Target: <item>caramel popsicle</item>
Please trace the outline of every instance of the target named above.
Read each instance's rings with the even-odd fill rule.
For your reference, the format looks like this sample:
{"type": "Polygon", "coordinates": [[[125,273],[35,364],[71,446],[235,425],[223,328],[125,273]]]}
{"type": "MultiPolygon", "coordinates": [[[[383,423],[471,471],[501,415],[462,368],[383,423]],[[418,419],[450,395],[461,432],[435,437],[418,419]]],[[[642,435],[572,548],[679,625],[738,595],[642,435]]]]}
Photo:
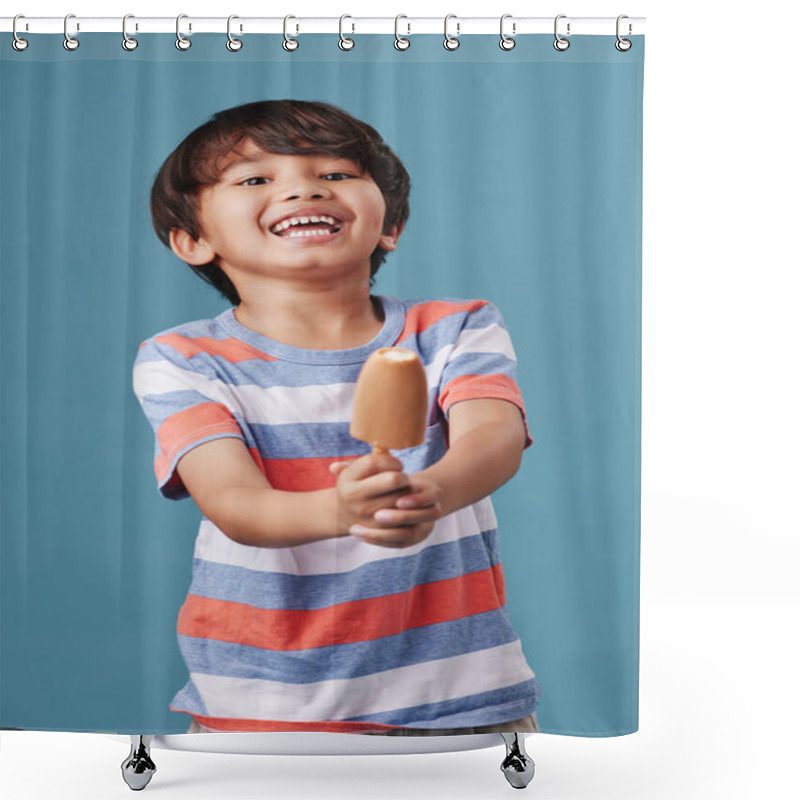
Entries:
{"type": "Polygon", "coordinates": [[[372,353],[363,365],[356,384],[353,412],[350,428],[351,436],[372,445],[374,453],[386,452],[390,449],[402,449],[419,445],[424,441],[427,415],[427,380],[423,365],[415,352],[403,348],[391,347],[379,349],[372,353]]]}

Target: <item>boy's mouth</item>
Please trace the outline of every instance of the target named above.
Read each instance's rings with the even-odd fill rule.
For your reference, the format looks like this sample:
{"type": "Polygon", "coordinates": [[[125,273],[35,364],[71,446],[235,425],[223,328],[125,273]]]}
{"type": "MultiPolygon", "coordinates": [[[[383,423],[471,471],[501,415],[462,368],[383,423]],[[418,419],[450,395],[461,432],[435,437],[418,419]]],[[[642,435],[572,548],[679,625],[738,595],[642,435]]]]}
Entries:
{"type": "Polygon", "coordinates": [[[333,216],[312,214],[305,216],[301,215],[284,218],[269,229],[272,233],[282,238],[308,240],[319,240],[323,238],[327,238],[340,232],[343,224],[341,220],[333,216]]]}

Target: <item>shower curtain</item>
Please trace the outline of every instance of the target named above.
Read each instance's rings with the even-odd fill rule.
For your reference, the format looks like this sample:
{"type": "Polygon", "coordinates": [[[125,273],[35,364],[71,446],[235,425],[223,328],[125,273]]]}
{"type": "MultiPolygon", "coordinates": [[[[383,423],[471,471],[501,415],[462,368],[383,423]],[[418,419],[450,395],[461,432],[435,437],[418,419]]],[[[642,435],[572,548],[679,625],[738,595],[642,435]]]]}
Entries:
{"type": "MultiPolygon", "coordinates": [[[[258,699],[281,681],[271,725],[253,725],[240,705],[242,723],[223,730],[334,730],[361,734],[395,728],[459,729],[525,718],[533,712],[542,733],[614,737],[638,727],[641,314],[641,159],[644,38],[622,52],[611,35],[575,36],[564,51],[547,35],[523,36],[507,51],[493,34],[464,36],[457,50],[442,48],[442,36],[416,35],[404,51],[387,35],[356,35],[346,51],[335,34],[301,34],[297,50],[285,50],[282,35],[245,35],[239,51],[227,49],[224,34],[195,34],[190,49],[178,50],[174,34],[143,34],[136,50],[124,50],[116,33],[89,33],[69,52],[58,35],[30,36],[26,51],[0,48],[0,167],[2,207],[0,298],[1,504],[0,726],[45,731],[185,733],[192,713],[201,720],[217,719],[208,696],[213,689],[258,699]],[[326,104],[375,130],[410,176],[409,215],[370,288],[376,316],[358,341],[311,343],[260,331],[155,235],[150,205],[152,184],[169,154],[217,113],[250,104],[286,100],[326,104]],[[409,476],[445,455],[448,424],[461,400],[501,399],[526,437],[518,469],[467,516],[442,516],[420,543],[392,549],[349,536],[309,544],[261,547],[203,534],[210,524],[176,472],[176,463],[202,439],[180,422],[212,430],[204,442],[244,443],[263,474],[291,482],[305,457],[321,488],[337,485],[330,464],[370,453],[368,444],[348,437],[348,416],[329,417],[324,397],[304,421],[324,440],[319,453],[295,452],[297,386],[337,384],[348,399],[364,358],[378,347],[400,345],[420,354],[429,378],[426,444],[394,451],[409,476]],[[250,381],[264,392],[263,419],[245,420],[230,385],[250,381]],[[394,629],[389,621],[412,605],[416,618],[394,629]],[[313,376],[302,353],[326,351],[313,376]],[[152,374],[137,396],[136,368],[152,374]],[[196,414],[197,395],[211,408],[209,417],[196,414]],[[336,353],[356,354],[342,373],[336,353]],[[223,614],[233,630],[222,636],[216,614],[223,614]],[[243,362],[265,370],[242,379],[243,362]],[[275,644],[274,626],[285,632],[285,649],[275,644]],[[266,402],[277,385],[283,405],[266,402]],[[318,627],[304,639],[313,613],[318,627]]],[[[352,190],[344,161],[326,173],[332,193],[352,190]]],[[[269,193],[268,180],[245,173],[235,188],[269,193]]],[[[336,238],[338,218],[315,234],[336,238]]],[[[306,156],[283,154],[288,172],[306,156]]],[[[326,209],[327,188],[309,196],[326,209]]]]}

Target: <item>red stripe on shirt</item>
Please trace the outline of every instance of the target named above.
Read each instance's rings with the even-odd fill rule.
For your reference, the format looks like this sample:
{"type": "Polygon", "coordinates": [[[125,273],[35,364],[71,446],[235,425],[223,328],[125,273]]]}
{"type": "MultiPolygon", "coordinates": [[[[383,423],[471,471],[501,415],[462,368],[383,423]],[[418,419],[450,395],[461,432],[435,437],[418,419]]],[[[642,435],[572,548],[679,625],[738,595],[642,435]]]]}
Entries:
{"type": "Polygon", "coordinates": [[[489,304],[487,300],[475,300],[461,303],[455,303],[443,301],[432,301],[415,305],[408,309],[405,315],[404,329],[396,341],[401,341],[412,335],[420,335],[432,325],[453,314],[466,311],[471,312],[489,304]]]}
{"type": "Polygon", "coordinates": [[[457,401],[472,399],[488,399],[492,398],[509,400],[523,408],[523,402],[521,393],[515,381],[507,375],[499,373],[462,375],[449,380],[441,389],[438,400],[439,404],[443,411],[447,411],[448,407],[457,401]]]}
{"type": "MultiPolygon", "coordinates": [[[[403,727],[370,722],[324,721],[306,721],[302,722],[211,717],[192,714],[195,720],[207,727],[226,732],[280,732],[300,731],[344,733],[357,733],[382,732],[403,727]]],[[[182,709],[170,706],[170,710],[187,713],[182,709]]]]}
{"type": "Polygon", "coordinates": [[[336,485],[337,479],[330,471],[329,465],[336,462],[346,462],[362,456],[351,457],[329,457],[286,459],[264,459],[262,470],[273,488],[286,491],[313,491],[332,487],[336,485]]]}
{"type": "Polygon", "coordinates": [[[264,361],[273,361],[277,359],[235,338],[217,339],[209,337],[188,337],[177,334],[166,334],[153,339],[157,343],[166,344],[187,358],[203,353],[214,356],[223,358],[230,363],[237,363],[242,361],[256,359],[264,361]]]}
{"type": "Polygon", "coordinates": [[[419,585],[406,592],[337,604],[326,608],[309,610],[262,609],[245,604],[189,594],[179,613],[177,631],[181,635],[229,642],[268,650],[291,651],[373,640],[402,633],[409,629],[453,620],[498,609],[506,603],[502,569],[499,564],[490,568],[449,579],[419,585]]]}
{"type": "Polygon", "coordinates": [[[207,436],[222,433],[231,433],[243,438],[241,429],[228,408],[224,404],[207,402],[195,405],[171,415],[161,424],[157,431],[160,453],[155,460],[155,470],[159,483],[169,474],[175,455],[188,445],[207,436]]]}
{"type": "Polygon", "coordinates": [[[443,412],[447,412],[452,405],[458,402],[475,399],[499,399],[509,401],[521,410],[526,439],[524,450],[534,442],[529,430],[526,412],[522,396],[518,386],[512,378],[502,373],[494,373],[484,375],[464,375],[454,378],[446,383],[439,395],[438,402],[443,412]]]}

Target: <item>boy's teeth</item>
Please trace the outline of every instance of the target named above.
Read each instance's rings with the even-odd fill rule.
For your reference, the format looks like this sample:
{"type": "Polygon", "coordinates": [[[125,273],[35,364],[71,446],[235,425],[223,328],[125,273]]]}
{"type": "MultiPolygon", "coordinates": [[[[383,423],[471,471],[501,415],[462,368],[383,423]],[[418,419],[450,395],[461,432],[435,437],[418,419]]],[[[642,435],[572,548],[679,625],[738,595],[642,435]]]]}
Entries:
{"type": "Polygon", "coordinates": [[[311,229],[307,230],[303,230],[291,231],[287,234],[286,233],[286,238],[293,238],[313,236],[320,235],[326,235],[332,232],[325,229],[311,229]]]}
{"type": "Polygon", "coordinates": [[[311,223],[324,223],[336,228],[336,220],[328,216],[311,216],[307,217],[293,217],[285,220],[272,227],[273,232],[278,234],[287,229],[299,225],[305,225],[311,223]]]}

